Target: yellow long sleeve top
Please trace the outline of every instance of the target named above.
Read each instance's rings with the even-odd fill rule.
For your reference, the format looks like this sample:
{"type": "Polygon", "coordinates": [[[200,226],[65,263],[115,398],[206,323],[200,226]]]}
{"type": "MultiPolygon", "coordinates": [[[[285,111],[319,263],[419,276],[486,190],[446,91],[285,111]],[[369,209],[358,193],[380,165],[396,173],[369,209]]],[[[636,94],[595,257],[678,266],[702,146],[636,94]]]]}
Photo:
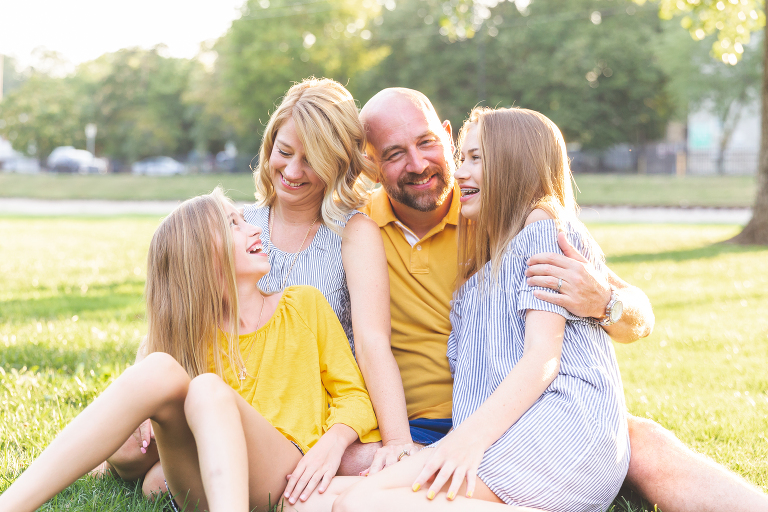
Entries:
{"type": "Polygon", "coordinates": [[[247,377],[242,382],[223,356],[224,372],[223,379],[289,440],[295,442],[305,454],[332,425],[342,423],[353,429],[364,443],[379,441],[380,437],[374,412],[363,378],[351,352],[346,336],[334,312],[322,294],[312,286],[291,286],[284,290],[277,309],[267,323],[255,332],[239,336],[240,350],[247,369],[247,377]]]}

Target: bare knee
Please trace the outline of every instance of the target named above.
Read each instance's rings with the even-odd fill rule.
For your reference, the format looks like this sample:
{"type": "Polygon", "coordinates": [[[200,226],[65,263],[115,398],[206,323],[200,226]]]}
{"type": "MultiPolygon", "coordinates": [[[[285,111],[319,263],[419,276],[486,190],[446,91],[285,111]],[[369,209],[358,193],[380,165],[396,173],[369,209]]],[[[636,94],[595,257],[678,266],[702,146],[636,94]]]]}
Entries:
{"type": "Polygon", "coordinates": [[[179,400],[184,400],[190,382],[190,378],[186,371],[171,355],[161,352],[155,352],[150,354],[143,360],[127,370],[136,373],[145,385],[149,387],[154,392],[160,392],[172,399],[179,400]]]}
{"type": "Polygon", "coordinates": [[[379,490],[377,486],[371,484],[372,479],[367,478],[352,486],[339,495],[332,505],[332,512],[357,512],[361,510],[375,510],[375,504],[381,501],[377,499],[376,495],[379,490]]]}
{"type": "Polygon", "coordinates": [[[629,416],[628,420],[631,454],[627,478],[632,485],[658,478],[663,478],[667,471],[665,460],[679,457],[683,451],[691,452],[681,443],[673,433],[651,420],[629,416]]]}
{"type": "Polygon", "coordinates": [[[371,443],[363,443],[357,440],[345,450],[337,474],[343,476],[358,476],[360,472],[370,467],[377,450],[383,445],[379,442],[371,443]]]}
{"type": "Polygon", "coordinates": [[[206,373],[196,377],[190,382],[184,405],[185,414],[189,420],[196,416],[200,412],[210,413],[212,408],[228,404],[235,405],[233,391],[218,375],[211,373],[206,373]]]}

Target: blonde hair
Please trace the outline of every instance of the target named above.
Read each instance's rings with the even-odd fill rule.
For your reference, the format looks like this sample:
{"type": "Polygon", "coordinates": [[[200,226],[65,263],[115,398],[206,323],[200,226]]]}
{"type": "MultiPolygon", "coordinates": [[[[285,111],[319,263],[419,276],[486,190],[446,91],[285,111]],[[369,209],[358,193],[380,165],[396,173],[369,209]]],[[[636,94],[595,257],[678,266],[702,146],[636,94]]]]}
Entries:
{"type": "MultiPolygon", "coordinates": [[[[542,209],[552,216],[561,230],[565,219],[583,228],[577,218],[578,210],[572,186],[572,177],[562,134],[555,124],[541,113],[522,108],[494,109],[474,108],[460,131],[458,146],[462,145],[470,128],[476,124],[482,165],[481,206],[477,221],[471,221],[462,217],[459,223],[459,240],[460,284],[484,267],[490,260],[492,283],[497,278],[503,254],[511,241],[523,228],[529,214],[535,209],[542,209]]],[[[593,255],[602,255],[595,243],[593,255]]],[[[591,237],[585,237],[585,243],[590,243],[591,237]]]]}
{"type": "Polygon", "coordinates": [[[253,170],[256,192],[256,199],[264,205],[271,207],[275,202],[276,196],[272,181],[273,171],[269,163],[278,130],[288,118],[293,119],[297,135],[304,147],[308,163],[325,185],[325,193],[321,208],[324,223],[331,229],[340,234],[341,229],[337,223],[342,223],[349,212],[363,205],[368,194],[368,186],[376,177],[376,167],[365,156],[365,132],[359,118],[356,104],[350,93],[339,83],[330,79],[310,77],[294,85],[289,89],[280,105],[270,118],[264,134],[259,157],[259,165],[253,170]]]}
{"type": "Polygon", "coordinates": [[[173,356],[192,378],[210,370],[209,354],[213,355],[213,365],[217,374],[221,376],[223,371],[222,354],[226,354],[232,368],[244,368],[238,343],[226,343],[227,347],[221,348],[219,330],[225,330],[230,340],[238,340],[239,309],[234,268],[233,241],[224,207],[229,200],[217,187],[212,193],[187,200],[166,217],[153,236],[149,250],[145,293],[147,310],[148,330],[145,353],[164,352],[173,356]]]}

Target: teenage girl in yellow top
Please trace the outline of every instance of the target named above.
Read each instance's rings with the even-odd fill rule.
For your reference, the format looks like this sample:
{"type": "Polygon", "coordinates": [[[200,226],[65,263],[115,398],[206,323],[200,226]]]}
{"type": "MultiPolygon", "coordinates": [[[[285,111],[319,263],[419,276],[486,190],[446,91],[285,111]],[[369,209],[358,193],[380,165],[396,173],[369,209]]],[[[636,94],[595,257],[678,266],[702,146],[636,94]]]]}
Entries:
{"type": "MultiPolygon", "coordinates": [[[[306,494],[325,491],[336,472],[345,449],[358,438],[365,442],[380,440],[371,402],[339,321],[321,294],[314,288],[298,285],[272,295],[262,294],[256,283],[271,269],[259,237],[261,230],[245,222],[241,214],[219,191],[186,201],[165,219],[154,235],[149,252],[146,290],[148,329],[144,359],[124,372],[106,391],[73,420],[30,467],[0,496],[0,512],[32,511],[115,451],[146,417],[151,418],[167,484],[177,501],[203,510],[228,511],[265,510],[270,501],[276,502],[286,489],[286,475],[291,474],[291,489],[306,494]]],[[[316,494],[302,509],[312,509],[324,500],[316,494]]]]}

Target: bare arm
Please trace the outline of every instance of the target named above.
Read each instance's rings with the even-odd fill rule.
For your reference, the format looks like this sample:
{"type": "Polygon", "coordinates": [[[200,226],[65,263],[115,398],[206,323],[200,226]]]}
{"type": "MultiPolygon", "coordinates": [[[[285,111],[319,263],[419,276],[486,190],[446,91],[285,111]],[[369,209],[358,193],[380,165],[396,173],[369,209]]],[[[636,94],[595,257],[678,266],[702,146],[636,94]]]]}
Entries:
{"type": "Polygon", "coordinates": [[[586,261],[580,253],[569,244],[564,234],[558,235],[558,243],[565,256],[552,253],[543,253],[531,257],[528,262],[529,267],[526,272],[530,285],[544,287],[556,290],[561,279],[560,294],[555,294],[544,291],[535,291],[534,295],[538,298],[564,307],[576,316],[601,318],[605,316],[606,308],[611,296],[611,284],[617,289],[624,307],[621,319],[617,323],[603,328],[614,341],[622,343],[630,343],[647,336],[652,332],[655,320],[650,301],[642,290],[625,282],[609,269],[607,279],[598,273],[590,263],[586,261]]]}
{"type": "Polygon", "coordinates": [[[391,351],[390,338],[391,333],[389,279],[386,258],[379,228],[373,221],[361,215],[356,215],[348,223],[343,233],[342,258],[350,295],[356,359],[364,379],[377,417],[384,446],[377,454],[371,469],[371,474],[396,461],[398,454],[405,450],[410,450],[412,446],[402,382],[397,364],[391,351]]]}
{"type": "Polygon", "coordinates": [[[467,497],[471,497],[476,481],[476,472],[485,451],[537,401],[558,374],[565,323],[565,318],[557,314],[543,311],[528,310],[526,315],[525,343],[523,356],[486,401],[466,420],[444,438],[435,450],[414,483],[413,489],[417,490],[428,482],[431,475],[437,475],[430,486],[428,497],[434,496],[453,475],[447,496],[451,501],[465,479],[467,483],[467,497]]]}

